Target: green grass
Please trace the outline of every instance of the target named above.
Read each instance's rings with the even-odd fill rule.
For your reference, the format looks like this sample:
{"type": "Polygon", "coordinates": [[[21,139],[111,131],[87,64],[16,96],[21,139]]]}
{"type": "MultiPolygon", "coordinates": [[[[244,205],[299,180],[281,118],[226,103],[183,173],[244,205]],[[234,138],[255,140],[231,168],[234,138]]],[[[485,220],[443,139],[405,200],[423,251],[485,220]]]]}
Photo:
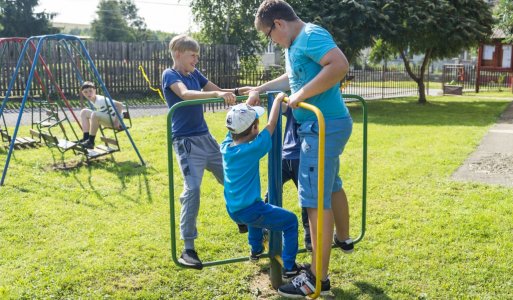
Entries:
{"type": "MultiPolygon", "coordinates": [[[[114,155],[115,161],[106,160],[66,171],[52,170],[52,166],[74,158],[45,148],[16,151],[11,163],[5,186],[0,187],[0,299],[52,298],[229,299],[279,298],[273,293],[265,292],[269,284],[267,259],[255,264],[247,262],[206,268],[202,271],[186,270],[175,266],[171,261],[165,123],[165,116],[135,119],[131,132],[148,166],[137,166],[137,156],[130,148],[126,137],[121,137],[123,151],[114,155]]],[[[511,276],[513,237],[513,189],[485,184],[456,182],[449,178],[473,150],[509,102],[502,100],[463,97],[430,97],[428,105],[418,105],[415,98],[369,102],[369,153],[367,234],[352,256],[347,256],[338,251],[332,251],[331,272],[332,293],[336,299],[507,299],[513,294],[513,280],[511,276]]],[[[201,258],[206,261],[248,255],[246,235],[240,235],[225,211],[221,188],[210,173],[203,180],[197,248],[201,258]]],[[[351,205],[352,236],[359,234],[361,190],[361,107],[351,103],[350,108],[355,121],[354,133],[343,155],[341,172],[351,205]]],[[[219,142],[226,132],[223,128],[224,113],[207,113],[207,122],[219,142]]],[[[285,206],[299,213],[294,186],[289,183],[284,188],[285,206]]],[[[175,195],[181,192],[181,177],[175,169],[175,195]]],[[[265,159],[262,163],[262,186],[266,187],[267,169],[265,159]]],[[[298,261],[309,261],[309,255],[300,254],[298,261]]],[[[5,150],[0,149],[0,160],[5,161],[5,150]]]]}

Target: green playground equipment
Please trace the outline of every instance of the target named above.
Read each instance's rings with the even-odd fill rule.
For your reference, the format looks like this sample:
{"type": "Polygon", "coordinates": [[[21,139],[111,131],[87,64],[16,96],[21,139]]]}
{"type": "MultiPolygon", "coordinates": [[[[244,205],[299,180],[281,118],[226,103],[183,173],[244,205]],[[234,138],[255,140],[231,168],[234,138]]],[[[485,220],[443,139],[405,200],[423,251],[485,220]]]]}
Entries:
{"type": "MultiPolygon", "coordinates": [[[[177,109],[181,107],[193,105],[199,105],[224,102],[223,98],[212,98],[208,99],[183,101],[177,103],[171,107],[167,115],[168,162],[169,195],[170,213],[170,224],[171,256],[173,261],[177,266],[186,267],[178,261],[176,234],[175,207],[174,182],[173,173],[172,118],[177,109]]],[[[273,145],[268,157],[269,171],[268,189],[270,203],[281,206],[281,168],[279,168],[281,163],[281,131],[277,131],[273,136],[273,145]]],[[[346,102],[360,102],[362,106],[363,122],[363,128],[362,191],[362,204],[361,208],[362,214],[360,235],[353,242],[358,243],[363,239],[366,229],[366,212],[367,174],[367,106],[365,101],[361,96],[350,94],[342,94],[346,102]]],[[[276,288],[282,284],[281,273],[281,236],[280,232],[271,232],[270,236],[268,252],[260,257],[271,259],[270,277],[272,286],[276,288]]],[[[220,265],[244,261],[248,261],[248,256],[239,257],[221,260],[203,262],[204,267],[220,265]]],[[[307,109],[313,110],[316,114],[320,123],[324,124],[324,120],[319,110],[303,102],[301,106],[307,109]]],[[[274,99],[274,93],[269,93],[260,95],[261,99],[268,99],[268,109],[274,99]]],[[[308,296],[315,298],[320,294],[320,277],[316,283],[316,293],[308,296]]],[[[322,251],[317,251],[316,262],[322,261],[322,251]]],[[[318,226],[318,245],[322,234],[320,230],[323,226],[318,226]]],[[[237,101],[247,100],[247,96],[238,96],[237,101]]],[[[320,214],[318,221],[322,222],[322,214],[323,210],[318,210],[320,214]]],[[[319,181],[319,191],[323,191],[321,179],[319,181]]],[[[281,116],[276,127],[281,129],[281,116]]],[[[307,249],[300,249],[297,253],[304,253],[307,249]]],[[[324,156],[320,154],[320,159],[324,162],[324,156]]],[[[324,142],[324,136],[318,140],[324,142]]],[[[325,133],[320,128],[320,135],[325,133]]],[[[324,149],[324,144],[318,149],[324,149]]],[[[322,174],[318,177],[323,178],[322,174]]],[[[320,263],[316,263],[320,267],[320,263]]]]}

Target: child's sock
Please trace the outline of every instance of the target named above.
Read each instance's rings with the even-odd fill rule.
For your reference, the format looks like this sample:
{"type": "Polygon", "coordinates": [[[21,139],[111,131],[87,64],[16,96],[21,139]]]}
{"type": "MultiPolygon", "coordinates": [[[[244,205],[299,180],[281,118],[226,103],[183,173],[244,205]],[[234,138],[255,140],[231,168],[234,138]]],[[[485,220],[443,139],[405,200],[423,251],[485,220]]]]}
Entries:
{"type": "Polygon", "coordinates": [[[84,142],[88,140],[89,138],[89,132],[83,132],[83,137],[82,141],[84,142]]]}
{"type": "Polygon", "coordinates": [[[184,248],[186,249],[190,249],[194,250],[195,249],[194,240],[195,239],[186,239],[188,240],[184,240],[184,248]]]}

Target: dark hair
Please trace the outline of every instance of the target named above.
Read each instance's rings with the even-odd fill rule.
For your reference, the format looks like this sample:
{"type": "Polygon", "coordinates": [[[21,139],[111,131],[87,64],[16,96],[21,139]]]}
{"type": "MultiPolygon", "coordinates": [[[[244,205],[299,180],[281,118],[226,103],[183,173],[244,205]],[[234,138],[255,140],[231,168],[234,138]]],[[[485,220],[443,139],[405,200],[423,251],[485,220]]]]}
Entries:
{"type": "Polygon", "coordinates": [[[96,87],[94,83],[90,81],[86,81],[82,84],[81,89],[81,91],[87,88],[92,88],[96,89],[96,87]]]}
{"type": "Polygon", "coordinates": [[[255,18],[255,28],[259,29],[271,27],[274,22],[274,20],[279,19],[287,21],[292,21],[299,20],[299,18],[296,14],[291,6],[286,2],[282,0],[264,0],[260,5],[257,11],[255,18]]]}
{"type": "Polygon", "coordinates": [[[232,132],[230,132],[232,139],[235,141],[239,140],[249,135],[252,130],[253,126],[254,126],[259,123],[259,119],[258,118],[253,121],[253,122],[247,129],[242,132],[238,134],[236,134],[232,132]]]}

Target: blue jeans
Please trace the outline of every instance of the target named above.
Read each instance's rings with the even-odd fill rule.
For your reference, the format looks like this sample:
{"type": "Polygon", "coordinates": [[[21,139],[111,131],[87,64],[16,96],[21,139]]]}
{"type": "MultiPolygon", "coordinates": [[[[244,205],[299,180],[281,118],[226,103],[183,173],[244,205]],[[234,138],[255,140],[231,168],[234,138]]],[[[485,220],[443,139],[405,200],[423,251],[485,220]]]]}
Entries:
{"type": "Polygon", "coordinates": [[[282,258],[285,270],[291,270],[295,263],[296,256],[298,249],[298,221],[295,214],[280,207],[265,203],[262,200],[257,202],[241,210],[232,213],[228,212],[231,218],[236,222],[248,225],[248,241],[252,252],[258,252],[263,250],[263,229],[267,229],[273,231],[283,231],[283,239],[282,258]]]}

